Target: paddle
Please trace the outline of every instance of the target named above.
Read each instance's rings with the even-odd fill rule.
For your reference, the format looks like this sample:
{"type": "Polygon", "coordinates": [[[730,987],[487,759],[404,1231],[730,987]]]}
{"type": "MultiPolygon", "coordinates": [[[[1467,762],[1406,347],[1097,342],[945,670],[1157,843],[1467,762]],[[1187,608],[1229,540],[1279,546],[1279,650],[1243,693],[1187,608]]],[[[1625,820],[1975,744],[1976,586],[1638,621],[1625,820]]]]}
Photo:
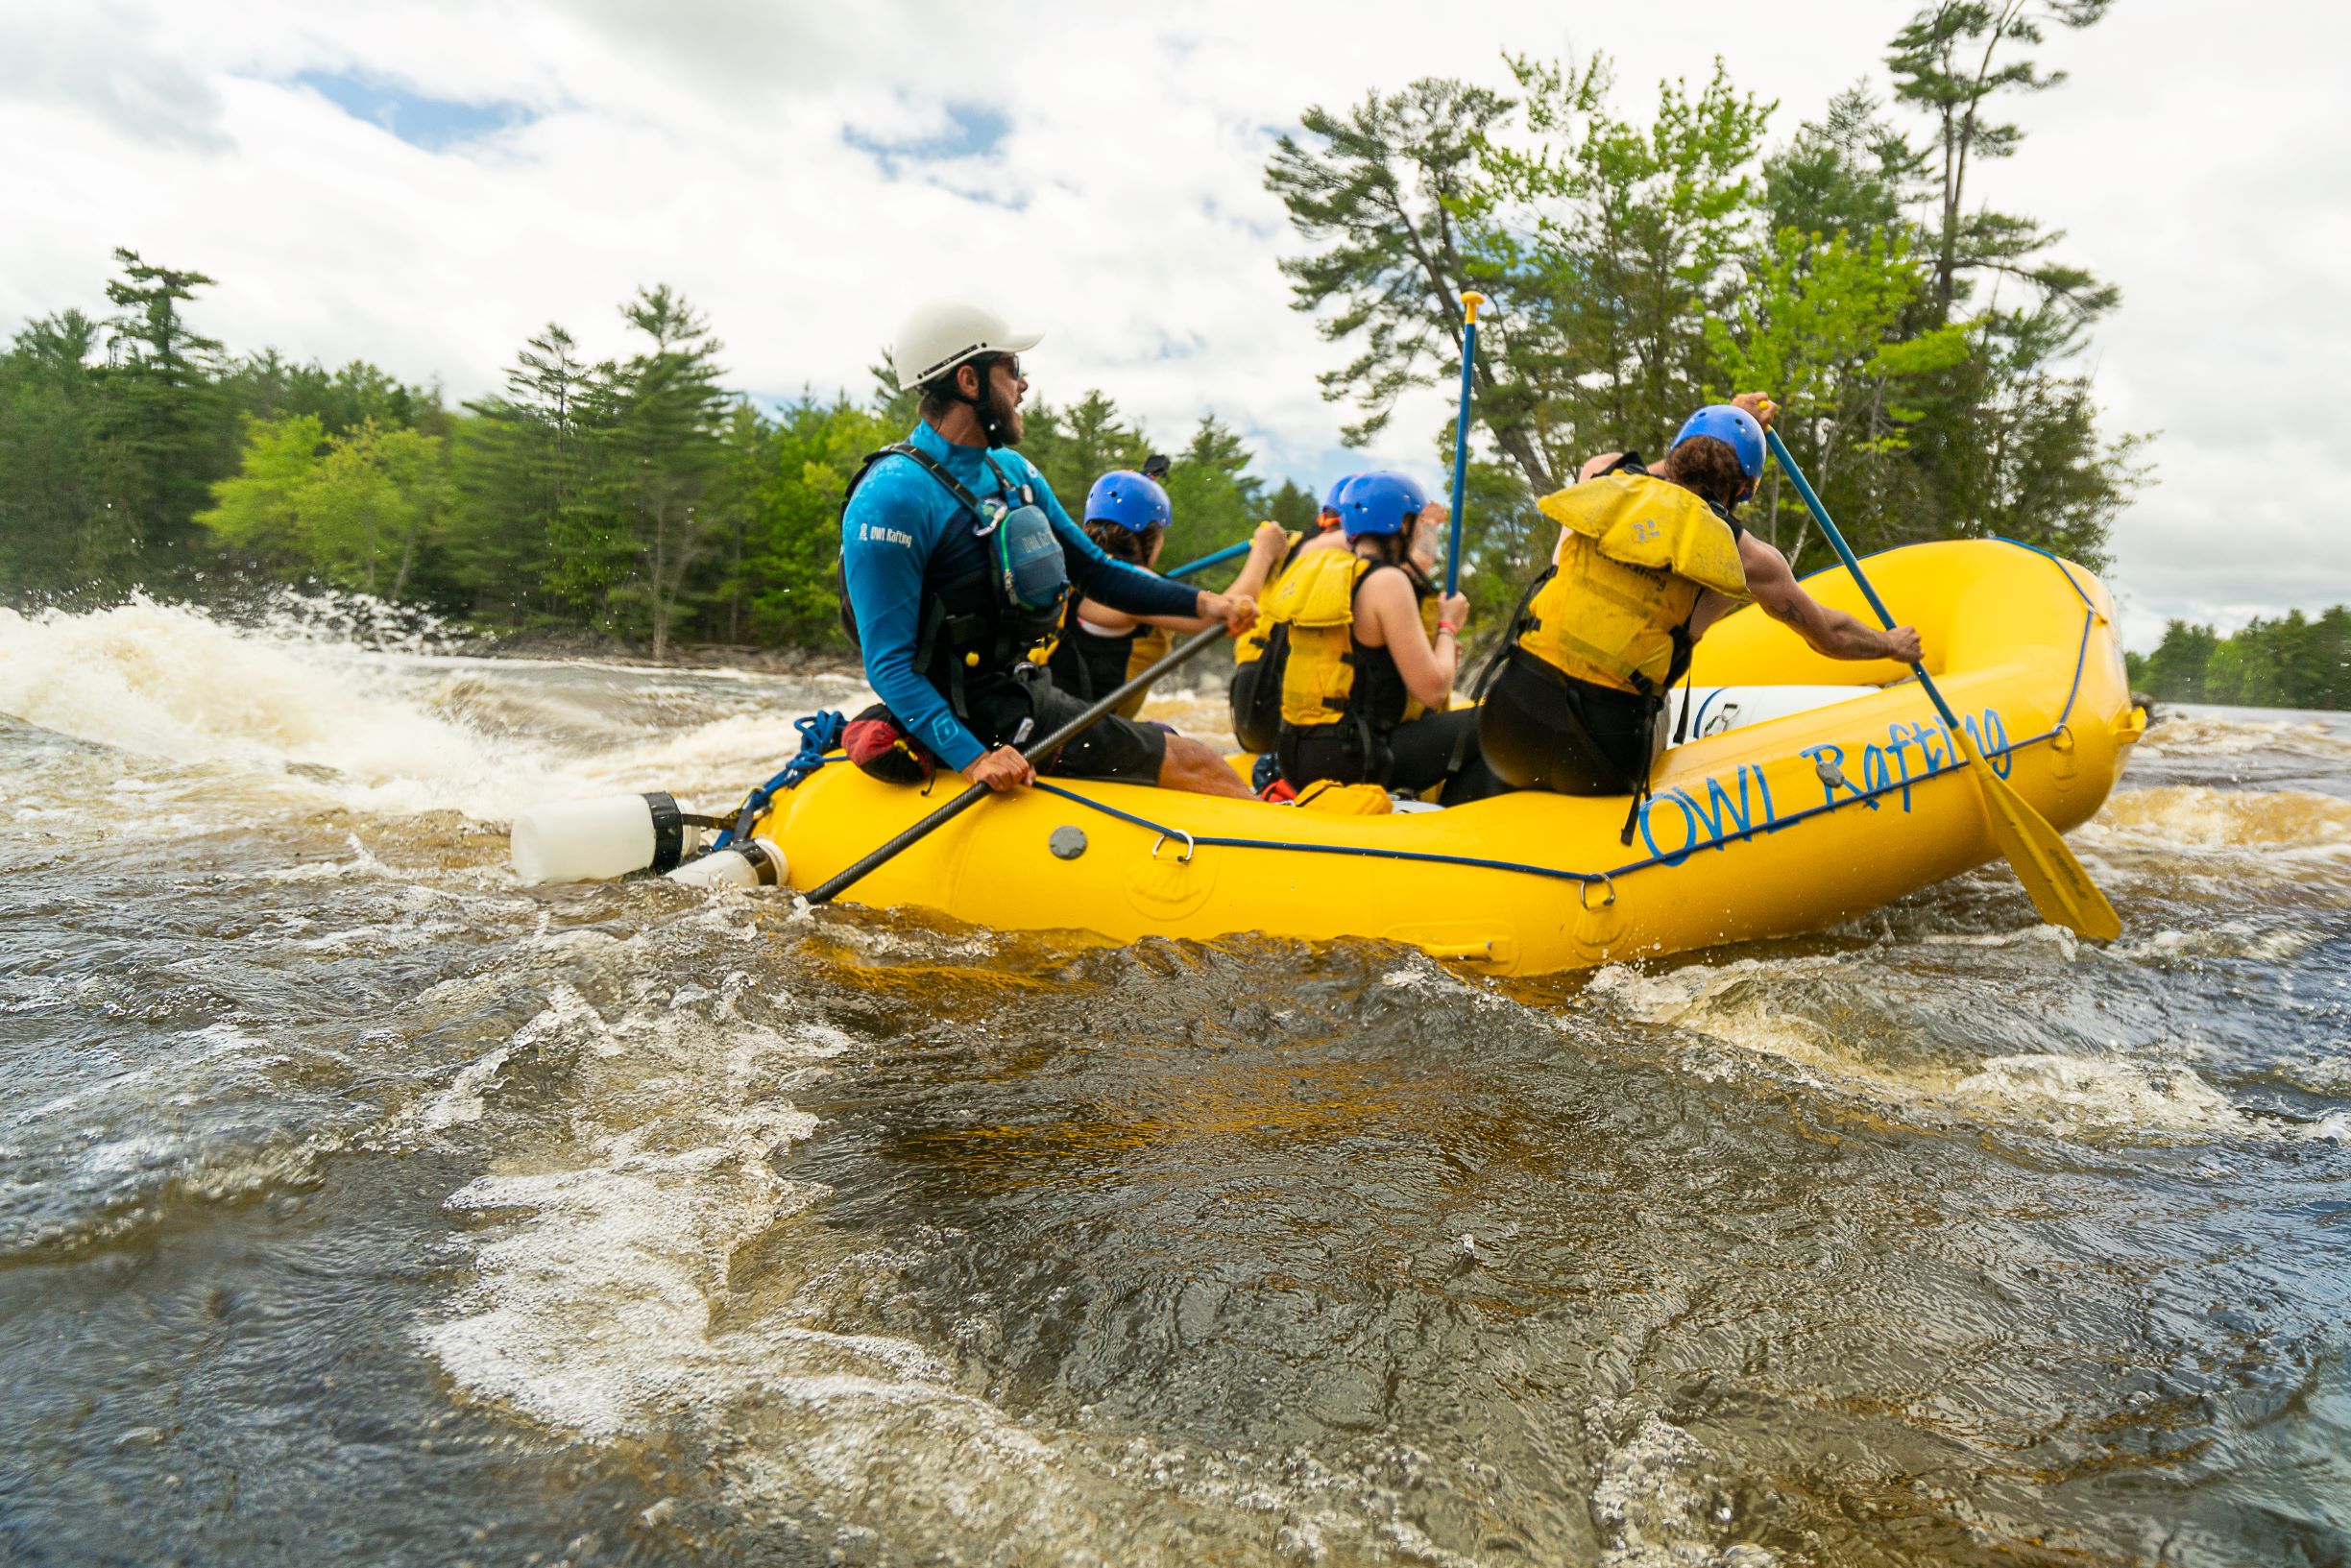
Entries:
{"type": "Polygon", "coordinates": [[[1471,404],[1472,374],[1475,353],[1477,313],[1484,301],[1480,294],[1466,290],[1461,297],[1466,315],[1460,403],[1457,421],[1456,448],[1452,481],[1450,528],[1444,593],[1450,598],[1458,590],[1471,404]]]}
{"type": "MultiPolygon", "coordinates": [[[[2043,919],[2101,942],[2121,934],[2120,916],[2066,845],[2057,831],[1992,768],[1921,663],[1911,666],[1978,784],[1996,842],[2019,877],[2043,919]]],[[[1861,567],[1776,431],[1765,431],[1771,452],[1885,628],[1892,630],[1897,623],[1862,571],[1861,567]]]]}
{"type": "MultiPolygon", "coordinates": [[[[1153,664],[1101,698],[1064,725],[1025,748],[1022,755],[1032,763],[1065,745],[1126,700],[1189,660],[1224,634],[1226,628],[1220,623],[1194,635],[1153,664]]],[[[869,873],[993,792],[984,784],[974,784],[945,805],[805,895],[811,905],[826,904],[869,873]]]]}
{"type": "Polygon", "coordinates": [[[1251,541],[1244,541],[1180,566],[1159,574],[1171,579],[1181,578],[1246,554],[1251,547],[1251,541]]]}

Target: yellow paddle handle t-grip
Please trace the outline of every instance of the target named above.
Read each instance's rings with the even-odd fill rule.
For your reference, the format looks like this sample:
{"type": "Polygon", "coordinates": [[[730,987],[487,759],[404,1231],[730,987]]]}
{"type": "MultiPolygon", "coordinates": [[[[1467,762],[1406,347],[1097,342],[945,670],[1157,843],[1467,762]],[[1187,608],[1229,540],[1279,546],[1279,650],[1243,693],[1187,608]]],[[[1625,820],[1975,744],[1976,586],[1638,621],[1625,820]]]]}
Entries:
{"type": "Polygon", "coordinates": [[[1478,311],[1484,302],[1484,296],[1474,291],[1466,291],[1460,296],[1466,323],[1475,323],[1478,311]]]}

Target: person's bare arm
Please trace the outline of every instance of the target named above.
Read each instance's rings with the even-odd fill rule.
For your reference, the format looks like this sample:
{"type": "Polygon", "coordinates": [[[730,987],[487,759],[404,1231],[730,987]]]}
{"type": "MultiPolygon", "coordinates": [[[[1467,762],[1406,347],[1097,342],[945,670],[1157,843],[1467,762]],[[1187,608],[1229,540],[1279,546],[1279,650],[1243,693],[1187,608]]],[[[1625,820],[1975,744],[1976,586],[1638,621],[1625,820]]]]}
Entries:
{"type": "Polygon", "coordinates": [[[1116,636],[1124,634],[1146,622],[1189,626],[1190,622],[1177,622],[1169,617],[1138,617],[1111,608],[1092,599],[1081,599],[1077,615],[1083,623],[1107,635],[1116,636]]]}
{"type": "MultiPolygon", "coordinates": [[[[1905,663],[1917,663],[1922,655],[1919,635],[1912,627],[1900,627],[1890,632],[1874,628],[1845,613],[1826,607],[1805,591],[1779,550],[1749,533],[1739,540],[1741,561],[1750,591],[1766,615],[1796,631],[1816,652],[1839,660],[1887,659],[1905,663]]],[[[1730,608],[1730,601],[1709,590],[1702,600],[1692,629],[1699,632],[1730,608]],[[1711,604],[1724,607],[1709,615],[1711,604]]]]}
{"type": "Polygon", "coordinates": [[[1258,596],[1290,547],[1290,535],[1279,523],[1269,519],[1260,523],[1252,536],[1243,568],[1227,591],[1233,595],[1258,596]]]}
{"type": "MultiPolygon", "coordinates": [[[[1252,601],[1261,592],[1266,580],[1288,547],[1288,536],[1278,523],[1268,521],[1261,523],[1253,538],[1243,570],[1223,595],[1226,598],[1252,601]]],[[[1181,633],[1200,632],[1224,616],[1203,615],[1190,617],[1162,615],[1130,616],[1087,600],[1080,604],[1080,618],[1117,636],[1138,625],[1149,625],[1181,633]]]]}
{"type": "MultiPolygon", "coordinates": [[[[1457,638],[1441,630],[1433,644],[1422,628],[1418,601],[1402,573],[1380,571],[1364,584],[1357,600],[1359,612],[1370,618],[1379,637],[1374,644],[1388,647],[1400,676],[1413,696],[1431,711],[1443,711],[1449,703],[1457,661],[1457,638]]],[[[1446,601],[1440,624],[1458,627],[1466,615],[1466,600],[1458,595],[1446,601]]]]}

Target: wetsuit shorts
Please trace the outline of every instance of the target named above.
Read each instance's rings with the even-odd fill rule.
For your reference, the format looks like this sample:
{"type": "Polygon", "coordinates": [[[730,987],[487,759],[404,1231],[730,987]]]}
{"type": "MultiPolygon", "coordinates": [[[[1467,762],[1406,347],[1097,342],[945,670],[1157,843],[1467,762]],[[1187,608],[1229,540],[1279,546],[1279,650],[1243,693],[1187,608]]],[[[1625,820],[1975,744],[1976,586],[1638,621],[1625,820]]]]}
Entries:
{"type": "MultiPolygon", "coordinates": [[[[1091,704],[1056,687],[1045,669],[1030,663],[1009,679],[992,680],[967,695],[968,720],[976,736],[990,746],[1014,742],[1022,719],[1033,721],[1029,735],[1017,743],[1024,746],[1078,717],[1091,704]]],[[[1040,774],[1156,785],[1166,753],[1167,730],[1111,714],[1098,720],[1039,769],[1040,774]]]]}

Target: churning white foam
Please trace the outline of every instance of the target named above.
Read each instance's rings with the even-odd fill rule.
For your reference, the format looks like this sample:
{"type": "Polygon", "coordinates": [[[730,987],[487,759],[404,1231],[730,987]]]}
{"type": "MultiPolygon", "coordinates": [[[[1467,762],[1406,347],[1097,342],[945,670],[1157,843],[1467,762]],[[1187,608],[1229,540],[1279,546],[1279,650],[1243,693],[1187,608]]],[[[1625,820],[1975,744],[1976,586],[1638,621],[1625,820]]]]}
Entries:
{"type": "Polygon", "coordinates": [[[2276,1130],[2258,1123],[2184,1065],[2150,1071],[2117,1060],[2042,1053],[1995,1056],[1950,1088],[1950,1101],[1996,1118],[2025,1118],[2061,1136],[2163,1133],[2191,1136],[2248,1136],[2276,1130]]]}
{"type": "Polygon", "coordinates": [[[0,609],[0,713],[74,737],[183,765],[228,766],[314,802],[322,793],[356,809],[398,815],[450,808],[484,821],[504,821],[537,802],[662,787],[693,802],[725,805],[778,767],[799,745],[788,703],[763,704],[755,677],[715,678],[696,671],[694,688],[619,682],[581,691],[565,687],[589,666],[446,658],[413,639],[404,643],[355,631],[364,615],[279,614],[254,626],[235,626],[200,610],[139,598],[102,611],[27,615],[0,609]],[[644,707],[634,719],[615,719],[619,691],[644,707]],[[724,689],[736,693],[714,714],[701,693],[724,689]]]}
{"type": "Polygon", "coordinates": [[[233,628],[199,611],[141,599],[95,613],[26,615],[0,609],[0,712],[60,733],[181,763],[224,763],[254,771],[315,770],[305,783],[341,785],[353,804],[406,812],[450,806],[476,815],[497,815],[515,801],[541,795],[555,783],[536,761],[426,712],[385,681],[385,657],[351,645],[311,642],[233,628]]]}
{"type": "Polygon", "coordinates": [[[1608,1540],[1600,1560],[1610,1568],[1776,1568],[1777,1556],[1752,1543],[1724,1543],[1734,1515],[1725,1486],[1708,1472],[1706,1450],[1690,1433],[1652,1412],[1634,1419],[1611,1404],[1587,1413],[1588,1421],[1600,1431],[1631,1425],[1627,1436],[1611,1446],[1602,1460],[1591,1496],[1591,1514],[1608,1540]]]}
{"type": "Polygon", "coordinates": [[[2137,745],[2140,755],[2146,758],[2210,758],[2290,751],[2315,756],[2340,758],[2351,753],[2351,740],[2320,719],[2225,717],[2213,713],[2173,713],[2165,715],[2137,745]]]}
{"type": "Polygon", "coordinates": [[[2116,791],[2092,822],[2079,831],[2085,841],[2099,845],[2178,851],[2257,851],[2266,856],[2332,858],[2351,850],[2351,803],[2302,790],[2238,790],[2191,785],[2170,785],[2116,791]]]}
{"type": "MultiPolygon", "coordinates": [[[[1821,986],[1851,975],[1850,961],[1832,955],[1769,961],[1747,959],[1721,965],[1688,964],[1656,975],[1626,964],[1597,972],[1587,993],[1605,998],[1646,1024],[1671,1025],[1743,1052],[1789,1063],[1809,1082],[1840,1093],[1869,1095],[1889,1103],[2071,1138],[2115,1138],[2166,1141],[2253,1138],[2319,1140],[2338,1136],[2325,1122],[2305,1125],[2245,1110],[2180,1061],[2132,1058],[2118,1046],[2110,1055],[2008,1051],[1963,1067],[1933,1059],[1902,1060],[1899,1039],[1880,1037],[1862,1021],[1844,1020],[1835,1027],[1807,1013],[1832,1007],[1821,986]],[[1844,1043],[1857,1031],[1866,1044],[1860,1050],[1844,1043]]],[[[2061,946],[2070,958],[2075,950],[2065,932],[2061,946]]]]}

